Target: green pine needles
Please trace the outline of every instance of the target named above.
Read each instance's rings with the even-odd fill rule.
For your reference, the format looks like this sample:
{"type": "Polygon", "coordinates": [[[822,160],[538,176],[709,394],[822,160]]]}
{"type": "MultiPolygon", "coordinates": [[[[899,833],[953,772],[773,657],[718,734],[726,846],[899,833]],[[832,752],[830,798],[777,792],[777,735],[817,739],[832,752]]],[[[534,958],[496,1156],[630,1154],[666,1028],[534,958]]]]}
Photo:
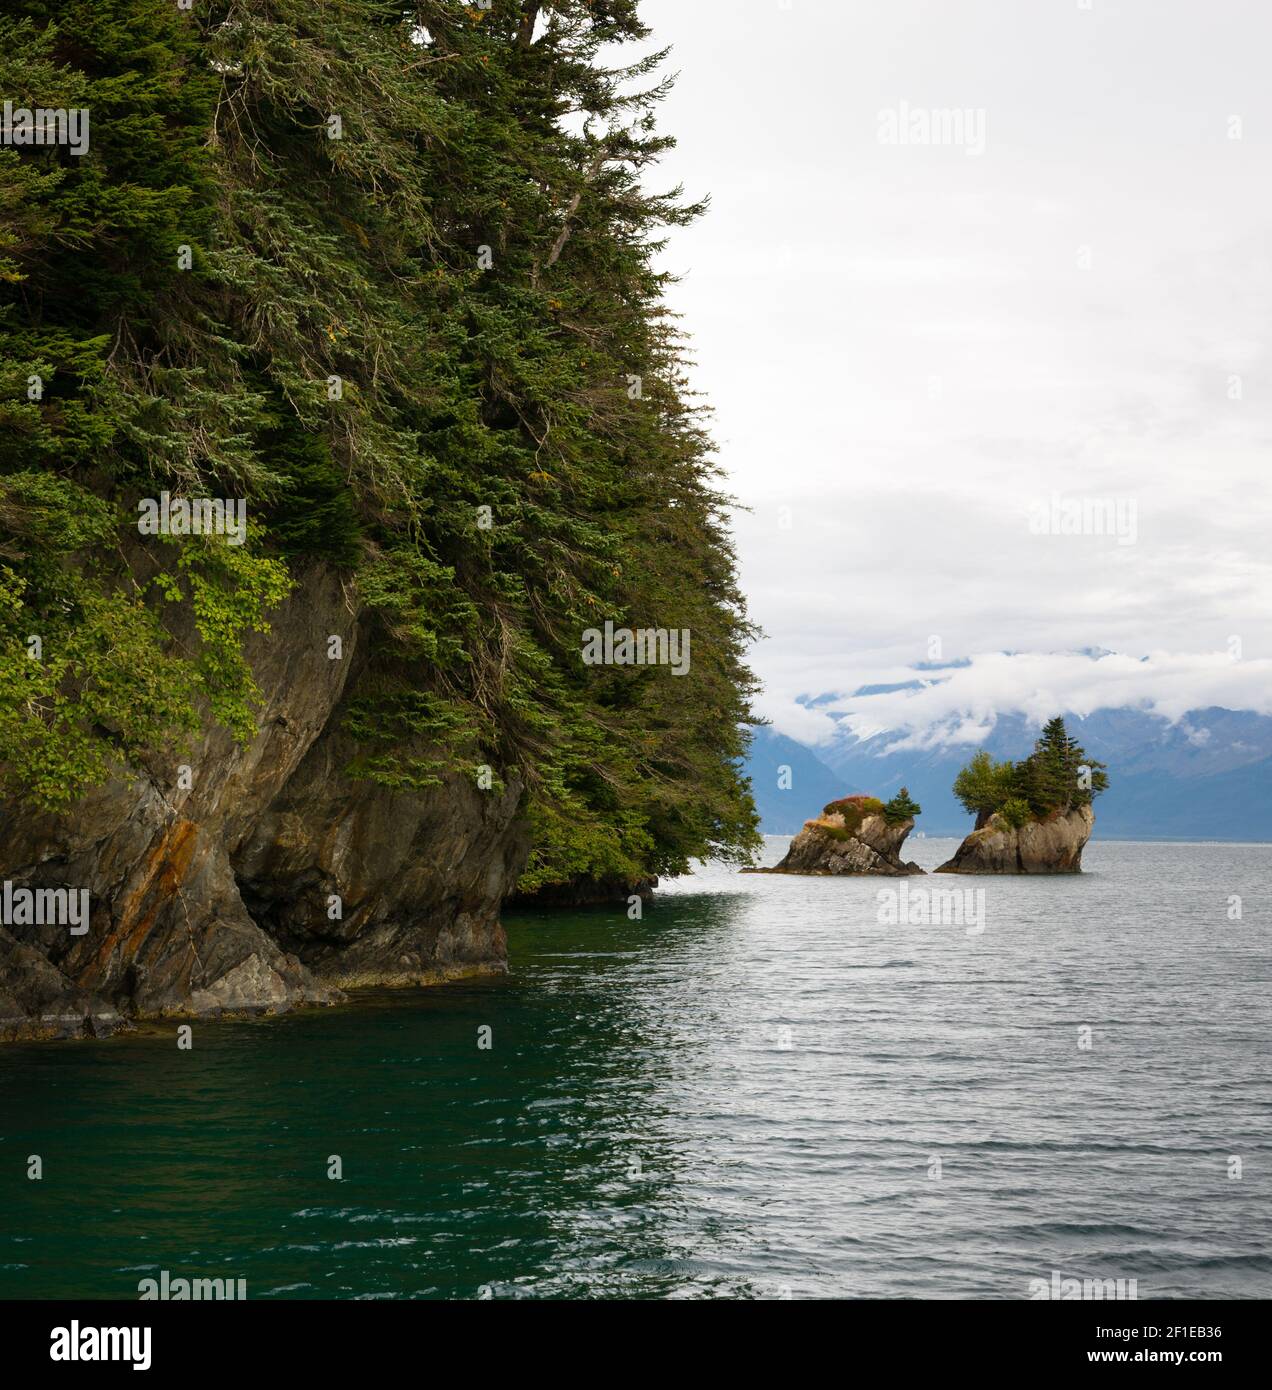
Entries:
{"type": "Polygon", "coordinates": [[[488,10],[442,0],[388,5],[378,0],[204,0],[187,12],[164,0],[17,0],[0,19],[0,90],[32,105],[85,107],[92,114],[89,152],[0,146],[0,773],[6,795],[54,807],[212,717],[249,738],[257,697],[241,646],[287,592],[299,564],[320,561],[346,573],[370,616],[370,658],[349,717],[361,751],[350,772],[395,787],[421,787],[484,764],[523,783],[535,847],[523,888],[588,876],[632,879],[684,870],[693,856],[747,857],[757,841],[755,812],[739,765],[754,684],[743,658],[750,637],[703,410],[686,384],[685,350],[656,260],[663,233],[703,209],[657,187],[652,167],[672,140],[656,129],[662,53],[614,66],[613,54],[648,37],[633,0],[496,0],[488,10]],[[214,536],[138,544],[137,500],[161,495],[246,499],[250,526],[241,548],[214,536]],[[584,667],[580,633],[606,622],[692,631],[692,673],[680,680],[664,667],[584,667]]]}
{"type": "Polygon", "coordinates": [[[885,818],[889,824],[897,824],[916,817],[921,813],[921,807],[910,795],[907,787],[903,786],[884,806],[885,818]]]}

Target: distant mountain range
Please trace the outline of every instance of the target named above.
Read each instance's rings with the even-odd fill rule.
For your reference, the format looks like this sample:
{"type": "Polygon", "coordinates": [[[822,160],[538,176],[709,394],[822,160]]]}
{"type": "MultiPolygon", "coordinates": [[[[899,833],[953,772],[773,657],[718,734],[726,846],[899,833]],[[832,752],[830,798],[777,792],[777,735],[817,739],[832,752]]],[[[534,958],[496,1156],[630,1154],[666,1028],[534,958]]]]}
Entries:
{"type": "MultiPolygon", "coordinates": [[[[1173,726],[1161,717],[1131,709],[1100,710],[1085,718],[1065,713],[1066,725],[1090,755],[1108,764],[1111,788],[1096,801],[1097,835],[1116,838],[1272,841],[1272,718],[1244,711],[1211,708],[1193,711],[1173,726]]],[[[924,809],[917,828],[929,835],[964,835],[973,824],[951,793],[953,778],[979,745],[961,744],[923,750],[888,751],[898,736],[886,733],[862,740],[847,733],[816,751],[767,727],[756,728],[747,766],[765,833],[793,834],[830,799],[859,791],[889,798],[903,783],[924,809]]],[[[1031,750],[1038,731],[1021,716],[1000,716],[982,746],[998,758],[1020,758],[1031,750]]]]}

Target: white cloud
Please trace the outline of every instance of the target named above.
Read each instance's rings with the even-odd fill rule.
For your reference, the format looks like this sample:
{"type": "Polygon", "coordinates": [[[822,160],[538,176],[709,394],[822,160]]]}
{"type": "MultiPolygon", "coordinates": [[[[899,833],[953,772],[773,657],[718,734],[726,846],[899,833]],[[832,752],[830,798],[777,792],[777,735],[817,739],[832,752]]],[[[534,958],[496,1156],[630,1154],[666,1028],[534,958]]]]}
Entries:
{"type": "MultiPolygon", "coordinates": [[[[1080,653],[991,653],[974,655],[967,664],[933,672],[913,666],[879,667],[870,672],[872,684],[921,684],[917,687],[868,694],[840,693],[809,708],[794,693],[769,692],[761,707],[778,731],[813,745],[826,744],[846,731],[861,738],[889,732],[900,749],[979,743],[991,732],[998,716],[1016,713],[1039,725],[1059,711],[1087,716],[1100,709],[1135,708],[1176,723],[1190,711],[1215,706],[1272,715],[1272,659],[1238,660],[1225,653],[1195,654],[1151,653],[1142,659],[1112,652],[1094,658],[1080,653]]],[[[1200,747],[1210,738],[1209,729],[1184,727],[1191,742],[1200,747]]]]}
{"type": "Polygon", "coordinates": [[[843,5],[840,0],[753,0],[728,6],[644,0],[642,14],[682,75],[662,118],[678,141],[658,177],[714,199],[705,219],[671,235],[665,264],[685,277],[671,292],[698,359],[694,382],[716,409],[715,431],[731,489],[751,511],[736,522],[742,584],[767,638],[753,652],[767,713],[796,738],[828,738],[834,720],[797,697],[856,688],[923,661],[932,636],[946,653],[1061,652],[1101,647],[1126,654],[1095,669],[1077,657],[975,658],[971,667],[915,698],[877,697],[853,713],[912,737],[966,718],[970,734],[1001,710],[1123,701],[1177,712],[1204,703],[1263,709],[1272,644],[1272,489],[1268,485],[1272,423],[1272,180],[1266,179],[1272,99],[1264,70],[1272,13],[1261,0],[1122,0],[1116,5],[1023,5],[1014,0],[892,0],[886,5],[843,5]],[[985,109],[986,152],[879,145],[876,116],[903,97],[913,105],[985,109]],[[1055,493],[1136,503],[1135,544],[1093,536],[1031,536],[1027,509],[1055,493]],[[1241,638],[1247,662],[1228,664],[1229,637],[1241,638]],[[1227,138],[1232,113],[1243,117],[1243,139],[1227,138]]]}

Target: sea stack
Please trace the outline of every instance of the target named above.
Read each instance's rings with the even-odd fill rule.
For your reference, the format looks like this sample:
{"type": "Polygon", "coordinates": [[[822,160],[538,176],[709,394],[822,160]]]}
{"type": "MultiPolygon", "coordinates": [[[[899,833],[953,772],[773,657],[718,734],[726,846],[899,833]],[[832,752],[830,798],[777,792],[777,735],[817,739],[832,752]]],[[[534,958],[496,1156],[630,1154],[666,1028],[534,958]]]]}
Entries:
{"type": "Polygon", "coordinates": [[[1056,811],[1044,817],[1027,820],[1018,827],[1012,825],[998,811],[990,815],[985,824],[965,837],[954,857],[934,872],[969,874],[1057,874],[1081,872],[1081,853],[1093,830],[1095,817],[1091,805],[1085,804],[1065,812],[1056,811]]]}
{"type": "Polygon", "coordinates": [[[875,797],[854,795],[829,803],[819,817],[809,820],[792,842],[786,856],[776,867],[762,872],[832,876],[851,875],[875,875],[898,876],[925,872],[916,864],[902,862],[900,855],[901,846],[915,823],[913,815],[899,817],[875,797]]]}

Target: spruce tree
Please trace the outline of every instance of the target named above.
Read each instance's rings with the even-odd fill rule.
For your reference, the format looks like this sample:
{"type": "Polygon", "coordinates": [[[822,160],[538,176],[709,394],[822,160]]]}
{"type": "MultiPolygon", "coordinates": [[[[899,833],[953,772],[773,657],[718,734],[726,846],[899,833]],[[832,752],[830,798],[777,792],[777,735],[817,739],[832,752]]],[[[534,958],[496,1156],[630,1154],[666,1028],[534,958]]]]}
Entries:
{"type": "Polygon", "coordinates": [[[1057,715],[1046,723],[1032,753],[1021,766],[1026,799],[1036,815],[1045,816],[1055,812],[1066,813],[1075,807],[1087,804],[1108,786],[1103,764],[1089,759],[1079,743],[1069,735],[1062,718],[1057,715]],[[1088,769],[1090,787],[1085,786],[1084,767],[1088,769]]]}
{"type": "Polygon", "coordinates": [[[903,786],[895,796],[885,803],[884,808],[885,819],[890,823],[899,823],[905,820],[914,818],[921,814],[921,806],[911,798],[907,788],[903,786]]]}

